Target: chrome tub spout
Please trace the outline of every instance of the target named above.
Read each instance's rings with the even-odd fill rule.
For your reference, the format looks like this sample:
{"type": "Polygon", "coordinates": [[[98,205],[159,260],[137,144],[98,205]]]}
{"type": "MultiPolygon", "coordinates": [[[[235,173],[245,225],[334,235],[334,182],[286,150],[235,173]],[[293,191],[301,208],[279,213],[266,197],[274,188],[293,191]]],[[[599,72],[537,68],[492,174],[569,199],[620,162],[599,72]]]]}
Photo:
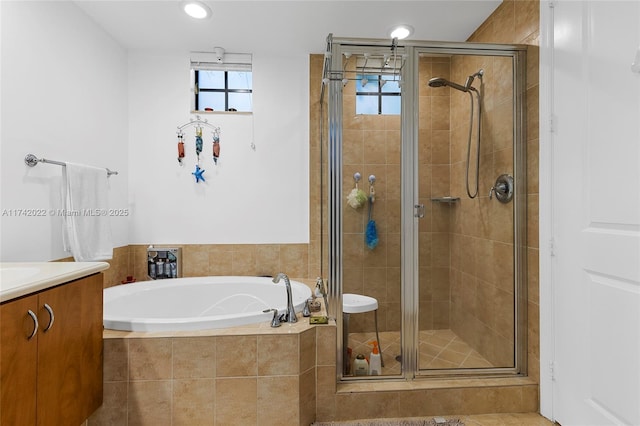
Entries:
{"type": "Polygon", "coordinates": [[[273,283],[278,283],[282,279],[284,279],[287,295],[287,309],[286,313],[281,316],[281,320],[285,322],[293,323],[297,322],[297,319],[292,299],[292,293],[290,281],[287,275],[283,273],[279,273],[278,275],[273,278],[273,283]]]}

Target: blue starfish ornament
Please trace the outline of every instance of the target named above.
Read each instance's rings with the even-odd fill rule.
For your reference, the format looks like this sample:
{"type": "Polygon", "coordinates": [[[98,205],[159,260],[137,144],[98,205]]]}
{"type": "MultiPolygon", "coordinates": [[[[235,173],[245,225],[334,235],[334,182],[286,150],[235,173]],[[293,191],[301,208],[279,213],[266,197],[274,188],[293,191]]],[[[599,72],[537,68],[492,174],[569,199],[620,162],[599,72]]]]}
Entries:
{"type": "Polygon", "coordinates": [[[203,174],[205,171],[205,169],[201,169],[199,166],[199,165],[194,166],[196,167],[194,172],[192,172],[192,175],[194,175],[197,183],[201,180],[204,182],[205,180],[203,176],[203,174]]]}

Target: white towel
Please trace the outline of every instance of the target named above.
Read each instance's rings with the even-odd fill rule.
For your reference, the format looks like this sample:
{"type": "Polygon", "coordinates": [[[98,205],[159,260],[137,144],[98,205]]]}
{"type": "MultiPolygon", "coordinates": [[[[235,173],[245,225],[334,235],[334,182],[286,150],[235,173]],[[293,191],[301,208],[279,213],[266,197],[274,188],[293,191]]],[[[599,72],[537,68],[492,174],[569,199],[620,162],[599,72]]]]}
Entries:
{"type": "Polygon", "coordinates": [[[70,163],[66,163],[63,174],[63,185],[65,208],[63,238],[66,251],[71,251],[76,262],[85,261],[98,261],[111,259],[113,255],[113,246],[108,211],[108,186],[106,169],[70,163]]]}

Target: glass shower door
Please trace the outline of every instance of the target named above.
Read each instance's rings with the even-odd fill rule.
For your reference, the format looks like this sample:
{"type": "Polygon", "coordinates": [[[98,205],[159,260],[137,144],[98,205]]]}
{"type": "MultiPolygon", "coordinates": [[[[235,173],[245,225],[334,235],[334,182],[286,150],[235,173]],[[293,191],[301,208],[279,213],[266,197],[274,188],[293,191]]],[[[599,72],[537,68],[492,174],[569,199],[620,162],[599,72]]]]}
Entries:
{"type": "Polygon", "coordinates": [[[418,367],[421,374],[439,374],[464,371],[516,368],[515,347],[517,295],[514,262],[514,203],[512,198],[500,201],[496,195],[496,179],[500,176],[514,177],[514,118],[513,59],[509,56],[477,55],[461,55],[422,53],[418,61],[418,103],[420,111],[418,125],[418,173],[419,203],[425,205],[425,216],[419,222],[418,262],[419,266],[418,367]]]}
{"type": "Polygon", "coordinates": [[[400,233],[401,185],[400,180],[401,114],[388,113],[385,106],[388,90],[398,89],[399,75],[394,82],[393,69],[384,69],[385,57],[389,57],[390,49],[359,49],[350,46],[348,56],[341,54],[345,82],[342,88],[342,190],[344,202],[342,206],[342,230],[343,252],[342,256],[343,330],[343,373],[345,377],[355,376],[361,372],[357,367],[362,364],[361,355],[369,363],[374,341],[379,341],[383,365],[379,375],[387,376],[400,374],[401,320],[400,233]],[[369,106],[376,102],[383,102],[380,107],[359,109],[365,104],[369,106]]]}
{"type": "Polygon", "coordinates": [[[375,379],[371,374],[357,375],[371,356],[373,340],[379,342],[383,363],[379,376],[411,380],[417,376],[441,376],[524,373],[526,357],[526,192],[523,103],[524,85],[524,49],[515,46],[450,44],[396,47],[401,55],[401,114],[363,113],[358,109],[360,98],[380,89],[390,48],[388,41],[332,40],[330,55],[325,55],[323,87],[328,90],[327,109],[328,230],[328,252],[331,311],[336,313],[338,345],[338,380],[375,379]],[[371,224],[375,227],[376,244],[371,244],[371,224]]]}

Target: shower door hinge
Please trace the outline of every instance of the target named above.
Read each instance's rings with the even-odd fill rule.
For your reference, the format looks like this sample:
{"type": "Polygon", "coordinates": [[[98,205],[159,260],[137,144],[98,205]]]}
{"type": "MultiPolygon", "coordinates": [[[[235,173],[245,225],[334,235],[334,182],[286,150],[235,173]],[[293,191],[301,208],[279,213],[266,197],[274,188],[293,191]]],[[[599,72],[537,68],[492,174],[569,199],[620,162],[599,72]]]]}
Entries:
{"type": "Polygon", "coordinates": [[[549,250],[549,254],[551,257],[555,257],[556,253],[555,252],[555,240],[554,238],[550,238],[548,244],[549,250]]]}
{"type": "Polygon", "coordinates": [[[424,218],[425,212],[425,208],[424,204],[415,204],[414,207],[415,208],[414,217],[419,218],[424,218]]]}
{"type": "Polygon", "coordinates": [[[549,129],[550,133],[556,133],[557,119],[558,118],[554,115],[552,113],[549,117],[549,129]]]}
{"type": "Polygon", "coordinates": [[[555,365],[554,361],[550,361],[549,364],[549,374],[552,381],[555,381],[555,365]]]}

